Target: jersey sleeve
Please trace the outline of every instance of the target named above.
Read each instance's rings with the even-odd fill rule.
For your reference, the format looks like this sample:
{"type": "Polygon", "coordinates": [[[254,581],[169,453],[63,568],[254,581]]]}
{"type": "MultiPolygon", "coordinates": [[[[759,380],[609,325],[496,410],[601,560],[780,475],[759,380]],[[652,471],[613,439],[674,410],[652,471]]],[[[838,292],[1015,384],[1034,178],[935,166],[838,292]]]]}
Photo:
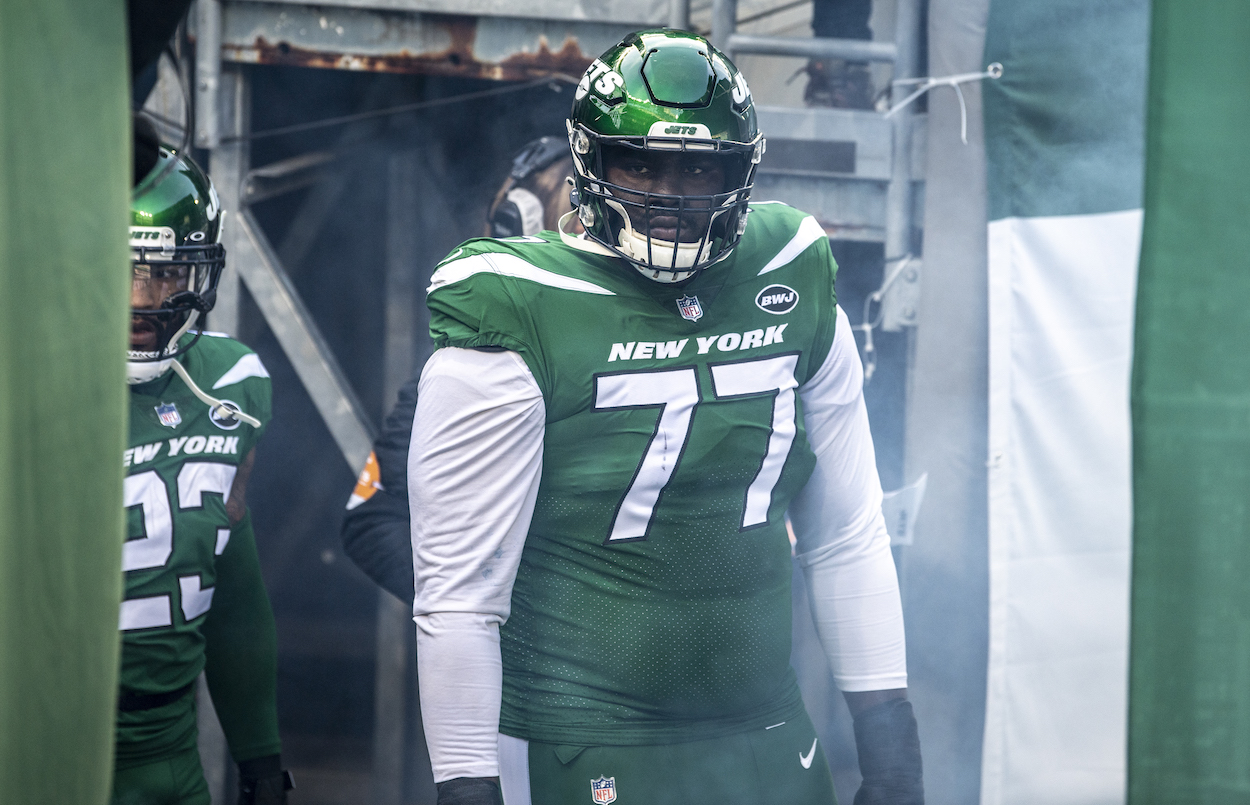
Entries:
{"type": "Polygon", "coordinates": [[[791,504],[790,513],[797,540],[796,549],[808,586],[813,618],[837,685],[842,691],[868,691],[906,687],[906,663],[901,598],[887,531],[881,509],[882,494],[862,391],[863,374],[855,343],[844,313],[839,309],[836,337],[828,355],[816,374],[800,389],[809,437],[818,462],[808,483],[791,504]]]}
{"type": "MultiPolygon", "coordinates": [[[[485,251],[478,251],[457,255],[441,264],[432,276],[426,301],[430,312],[430,333],[436,348],[500,349],[514,352],[523,358],[541,389],[550,388],[544,357],[529,304],[517,287],[517,272],[544,272],[511,254],[485,251]]],[[[470,241],[458,250],[473,250],[478,241],[470,241]]]]}
{"type": "Polygon", "coordinates": [[[498,256],[487,253],[474,253],[451,258],[440,265],[432,276],[427,298],[431,319],[431,336],[437,348],[452,346],[466,348],[497,347],[522,353],[529,350],[533,341],[531,327],[518,302],[510,292],[508,281],[498,273],[495,264],[498,256]]]}
{"type": "Polygon", "coordinates": [[[217,562],[217,579],[211,609],[203,627],[206,660],[205,671],[211,695],[232,755],[236,762],[278,754],[280,750],[276,705],[276,633],[273,615],[263,581],[249,513],[232,527],[229,541],[217,562]]]}
{"type": "Polygon", "coordinates": [[[545,414],[542,397],[530,372],[515,353],[449,349],[436,351],[423,372],[409,455],[409,488],[416,595],[414,610],[422,714],[435,782],[460,777],[498,776],[497,745],[502,686],[499,627],[510,615],[511,592],[535,504],[542,465],[545,414]]]}
{"type": "MultiPolygon", "coordinates": [[[[817,323],[812,343],[814,355],[826,359],[834,348],[839,325],[845,327],[845,313],[837,307],[836,278],[838,267],[829,245],[829,239],[813,216],[799,213],[802,217],[797,224],[795,233],[788,245],[793,244],[792,248],[802,248],[802,262],[800,270],[809,271],[820,279],[819,286],[823,299],[819,299],[819,307],[824,312],[817,323]]],[[[817,361],[810,370],[815,371],[823,363],[817,361]]],[[[851,347],[854,352],[853,337],[851,347]]]]}
{"type": "Polygon", "coordinates": [[[270,378],[256,378],[251,384],[248,395],[257,413],[253,414],[262,422],[260,429],[256,429],[254,439],[258,442],[265,431],[272,418],[272,387],[270,378]]]}

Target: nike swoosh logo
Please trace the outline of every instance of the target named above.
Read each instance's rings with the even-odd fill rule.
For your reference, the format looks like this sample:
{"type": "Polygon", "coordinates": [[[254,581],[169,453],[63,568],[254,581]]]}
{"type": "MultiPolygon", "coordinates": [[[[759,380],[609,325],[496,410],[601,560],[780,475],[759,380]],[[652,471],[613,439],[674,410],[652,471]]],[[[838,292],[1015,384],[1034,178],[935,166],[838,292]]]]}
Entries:
{"type": "Polygon", "coordinates": [[[814,739],[812,746],[807,754],[800,753],[799,758],[801,764],[804,769],[810,769],[813,759],[818,739],[814,739]]]}

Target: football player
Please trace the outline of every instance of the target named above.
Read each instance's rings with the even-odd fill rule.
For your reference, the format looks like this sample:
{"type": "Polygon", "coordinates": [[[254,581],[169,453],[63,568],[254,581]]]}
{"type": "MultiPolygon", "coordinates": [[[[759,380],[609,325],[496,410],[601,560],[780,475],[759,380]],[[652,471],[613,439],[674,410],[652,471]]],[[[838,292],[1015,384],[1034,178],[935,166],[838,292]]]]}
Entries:
{"type": "Polygon", "coordinates": [[[284,804],[291,779],[282,769],[275,703],[276,645],[273,616],[263,583],[245,494],[258,440],[270,416],[271,390],[267,372],[255,352],[226,336],[201,332],[204,314],[213,307],[225,252],[218,239],[223,214],[211,181],[190,158],[158,143],[152,128],[136,123],[135,175],[130,233],[132,267],[131,322],[128,362],[130,419],[124,490],[128,536],[123,548],[124,593],[119,622],[122,642],[113,805],[208,804],[210,800],[197,749],[195,683],[203,670],[231,752],[239,767],[239,805],[284,804]]]}
{"type": "Polygon", "coordinates": [[[853,718],[863,782],[855,805],[913,805],[923,801],[918,730],[907,698],[903,620],[862,391],[862,369],[845,315],[835,306],[833,261],[825,233],[812,217],[779,203],[749,204],[753,175],[764,151],[747,82],[727,58],[694,33],[657,29],[631,35],[593,62],[577,89],[568,125],[579,218],[586,233],[468,241],[440,263],[427,293],[436,350],[422,373],[409,455],[419,679],[423,719],[440,805],[630,803],[827,805],[836,801],[828,768],[789,665],[791,628],[789,511],[819,635],[853,718]]]}

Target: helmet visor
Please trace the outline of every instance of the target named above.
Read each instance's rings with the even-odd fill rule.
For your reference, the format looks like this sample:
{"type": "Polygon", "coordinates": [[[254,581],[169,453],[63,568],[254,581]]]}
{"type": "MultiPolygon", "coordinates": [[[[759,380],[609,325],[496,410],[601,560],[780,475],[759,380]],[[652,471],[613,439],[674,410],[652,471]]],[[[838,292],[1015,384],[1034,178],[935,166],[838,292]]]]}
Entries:
{"type": "Polygon", "coordinates": [[[204,246],[169,248],[132,246],[131,324],[130,349],[132,353],[148,353],[155,357],[167,356],[167,348],[195,312],[204,312],[212,307],[212,293],[224,264],[224,248],[219,244],[208,244],[204,246]]]}
{"type": "Polygon", "coordinates": [[[131,305],[134,311],[159,311],[164,301],[182,291],[190,290],[192,285],[192,276],[195,272],[195,265],[184,263],[154,261],[148,262],[132,262],[132,282],[131,305]]]}

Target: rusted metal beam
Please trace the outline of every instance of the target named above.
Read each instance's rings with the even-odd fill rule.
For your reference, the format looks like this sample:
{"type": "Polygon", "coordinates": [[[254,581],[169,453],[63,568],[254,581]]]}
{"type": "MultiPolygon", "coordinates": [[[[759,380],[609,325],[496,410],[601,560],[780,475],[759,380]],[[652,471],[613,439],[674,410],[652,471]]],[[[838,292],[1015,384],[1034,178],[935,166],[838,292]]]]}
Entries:
{"type": "Polygon", "coordinates": [[[519,53],[499,63],[484,62],[474,58],[471,51],[458,45],[441,52],[414,54],[406,52],[379,55],[315,50],[298,47],[286,42],[270,42],[261,37],[247,46],[224,45],[223,56],[228,60],[246,63],[374,72],[437,75],[510,81],[524,80],[558,74],[581,75],[594,58],[584,53],[575,41],[566,40],[558,51],[551,51],[544,42],[537,53],[519,53]]]}
{"type": "Polygon", "coordinates": [[[235,1],[224,3],[222,58],[230,62],[393,73],[437,75],[519,82],[559,74],[578,77],[595,57],[631,30],[631,25],[578,20],[544,20],[428,13],[404,10],[292,5],[277,6],[235,1]]]}
{"type": "MultiPolygon", "coordinates": [[[[324,9],[349,8],[451,14],[528,19],[567,20],[592,20],[625,24],[637,29],[665,25],[670,0],[525,0],[521,2],[514,0],[320,0],[315,4],[324,9]]],[[[285,5],[306,5],[309,0],[263,0],[264,2],[285,5]]]]}

